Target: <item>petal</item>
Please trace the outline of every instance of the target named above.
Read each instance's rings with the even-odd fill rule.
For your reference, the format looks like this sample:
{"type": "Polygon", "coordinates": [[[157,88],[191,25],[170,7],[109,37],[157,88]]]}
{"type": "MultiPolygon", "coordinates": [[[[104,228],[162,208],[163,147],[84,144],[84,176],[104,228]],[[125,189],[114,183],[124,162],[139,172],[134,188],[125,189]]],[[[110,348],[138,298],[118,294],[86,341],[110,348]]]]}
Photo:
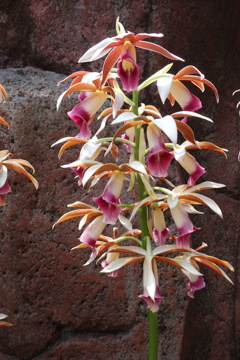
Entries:
{"type": "Polygon", "coordinates": [[[101,58],[103,56],[111,50],[111,48],[108,49],[104,51],[105,47],[110,44],[113,40],[113,38],[106,38],[97,44],[92,47],[80,58],[78,62],[80,63],[85,62],[87,62],[101,58]]]}
{"type": "Polygon", "coordinates": [[[140,48],[150,50],[159,53],[164,56],[172,60],[177,60],[184,61],[183,59],[169,52],[169,51],[162,47],[156,44],[148,42],[142,41],[138,41],[134,43],[134,45],[140,48]]]}
{"type": "Polygon", "coordinates": [[[99,216],[93,220],[85,229],[79,239],[81,242],[86,244],[87,245],[92,248],[95,248],[95,245],[98,238],[101,234],[106,225],[107,224],[103,223],[103,216],[99,216]]]}
{"type": "Polygon", "coordinates": [[[7,180],[7,175],[8,171],[6,166],[0,164],[0,188],[2,188],[6,182],[7,180]]]}
{"type": "Polygon", "coordinates": [[[154,300],[150,297],[145,289],[144,288],[144,293],[141,295],[138,296],[147,302],[148,307],[153,313],[158,311],[159,309],[160,304],[163,298],[160,293],[160,291],[159,286],[156,286],[155,294],[154,296],[154,300]]]}
{"type": "Polygon", "coordinates": [[[164,104],[170,92],[173,80],[173,76],[170,76],[166,77],[160,77],[157,82],[157,86],[160,97],[163,103],[164,104]]]}
{"type": "Polygon", "coordinates": [[[10,192],[11,192],[11,188],[7,180],[4,185],[1,187],[0,188],[0,195],[4,195],[10,192]]]}
{"type": "Polygon", "coordinates": [[[202,175],[206,172],[204,168],[200,166],[200,165],[192,155],[191,155],[182,148],[175,148],[174,151],[175,158],[180,164],[188,173],[190,176],[188,180],[188,184],[191,186],[195,186],[197,181],[201,175],[202,175]]]}
{"type": "Polygon", "coordinates": [[[201,108],[202,106],[201,101],[194,95],[178,80],[173,80],[172,82],[171,93],[172,95],[179,104],[183,110],[190,111],[195,111],[201,108]]]}
{"type": "Polygon", "coordinates": [[[118,270],[124,266],[128,264],[130,264],[139,261],[143,259],[143,257],[128,257],[124,258],[121,258],[114,261],[107,266],[107,267],[100,271],[100,272],[105,273],[107,273],[118,270]]]}
{"type": "Polygon", "coordinates": [[[168,173],[168,169],[170,165],[171,161],[174,156],[175,155],[171,154],[167,151],[163,150],[160,148],[155,148],[153,149],[152,149],[146,160],[150,171],[151,175],[158,177],[167,177],[168,173]]]}
{"type": "Polygon", "coordinates": [[[167,115],[167,116],[164,117],[159,119],[153,119],[152,122],[162,130],[169,138],[174,144],[177,143],[177,127],[175,122],[172,116],[167,115]]]}
{"type": "Polygon", "coordinates": [[[166,228],[165,220],[164,217],[163,212],[161,209],[158,209],[154,210],[153,218],[154,224],[153,234],[153,238],[157,246],[158,245],[163,245],[165,242],[167,238],[169,233],[169,229],[166,228]]]}

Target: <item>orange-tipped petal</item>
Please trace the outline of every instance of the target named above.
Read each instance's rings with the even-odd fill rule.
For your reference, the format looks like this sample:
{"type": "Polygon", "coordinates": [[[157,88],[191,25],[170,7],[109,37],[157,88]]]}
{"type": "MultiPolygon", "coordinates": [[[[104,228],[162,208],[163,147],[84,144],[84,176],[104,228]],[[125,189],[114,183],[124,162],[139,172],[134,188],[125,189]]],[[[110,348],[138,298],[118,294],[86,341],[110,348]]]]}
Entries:
{"type": "Polygon", "coordinates": [[[118,46],[111,51],[106,58],[103,65],[102,76],[102,82],[100,83],[104,84],[106,80],[109,73],[114,65],[115,65],[121,54],[123,49],[123,46],[118,46]]]}
{"type": "Polygon", "coordinates": [[[137,41],[139,42],[135,42],[134,45],[140,48],[150,50],[159,53],[164,56],[168,58],[173,60],[177,60],[184,61],[183,59],[169,52],[169,51],[162,47],[156,44],[148,42],[142,41],[137,41]]]}
{"type": "Polygon", "coordinates": [[[0,115],[0,123],[5,124],[3,125],[9,126],[9,125],[0,115]]]}

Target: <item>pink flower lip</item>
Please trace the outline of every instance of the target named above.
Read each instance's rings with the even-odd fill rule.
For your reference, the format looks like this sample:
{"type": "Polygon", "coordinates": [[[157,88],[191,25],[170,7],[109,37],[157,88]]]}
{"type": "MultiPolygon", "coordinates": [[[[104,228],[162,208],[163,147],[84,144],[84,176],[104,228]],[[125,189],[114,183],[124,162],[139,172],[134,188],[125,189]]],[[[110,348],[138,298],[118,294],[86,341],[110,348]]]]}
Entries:
{"type": "Polygon", "coordinates": [[[190,235],[194,232],[201,229],[193,225],[193,229],[191,230],[187,230],[183,225],[183,227],[178,229],[180,234],[176,239],[176,243],[179,248],[190,248],[190,243],[189,238],[190,240],[190,235]]]}
{"type": "MultiPolygon", "coordinates": [[[[116,271],[113,271],[107,275],[111,276],[109,277],[114,277],[114,278],[118,276],[119,270],[114,270],[116,271]]],[[[104,268],[108,266],[109,264],[107,260],[105,260],[102,262],[101,263],[102,268],[104,268]]]]}
{"type": "MultiPolygon", "coordinates": [[[[198,110],[202,108],[202,104],[199,98],[194,95],[193,94],[189,92],[190,96],[190,100],[183,108],[184,111],[191,111],[193,112],[198,110]]],[[[182,120],[182,122],[187,123],[187,117],[184,117],[182,120]]]]}
{"type": "Polygon", "coordinates": [[[200,177],[201,176],[205,173],[206,173],[205,169],[202,167],[196,162],[196,169],[191,173],[189,178],[188,180],[188,184],[191,186],[195,186],[196,184],[196,182],[200,177]]]}
{"type": "Polygon", "coordinates": [[[132,91],[137,90],[138,86],[139,76],[139,67],[136,63],[131,57],[126,54],[118,61],[117,67],[118,69],[117,73],[121,80],[122,81],[123,89],[124,90],[128,92],[132,91]]]}
{"type": "Polygon", "coordinates": [[[71,167],[71,170],[75,172],[78,176],[78,185],[81,186],[82,184],[82,180],[84,176],[84,174],[86,170],[86,168],[80,167],[71,167]]]}
{"type": "Polygon", "coordinates": [[[78,133],[77,138],[88,139],[91,137],[91,132],[88,125],[88,122],[90,118],[90,114],[81,106],[81,103],[78,103],[69,113],[68,111],[68,116],[76,123],[80,130],[79,135],[78,133]]]}
{"type": "Polygon", "coordinates": [[[81,236],[80,237],[80,241],[91,247],[94,255],[97,255],[96,246],[96,242],[98,238],[102,232],[106,224],[103,223],[103,216],[98,216],[85,228],[81,236]]]}
{"type": "Polygon", "coordinates": [[[148,294],[148,293],[147,289],[144,289],[144,291],[143,295],[140,295],[139,297],[146,301],[147,304],[149,309],[153,312],[157,312],[159,308],[161,302],[163,298],[160,293],[159,287],[157,284],[156,288],[154,301],[148,294]]]}
{"type": "MultiPolygon", "coordinates": [[[[132,149],[132,146],[127,143],[124,143],[124,144],[126,147],[128,153],[131,153],[132,149]]],[[[128,140],[130,139],[128,135],[127,134],[123,134],[122,136],[121,134],[121,138],[128,140]]]]}
{"type": "Polygon", "coordinates": [[[161,232],[159,231],[155,228],[153,230],[153,238],[157,246],[161,245],[165,245],[164,244],[169,234],[170,230],[167,228],[163,229],[161,232]]]}
{"type": "Polygon", "coordinates": [[[170,165],[171,161],[174,156],[175,155],[171,154],[160,146],[151,149],[150,153],[147,158],[147,161],[148,167],[150,171],[153,176],[162,177],[167,177],[168,173],[168,169],[170,165]]]}
{"type": "Polygon", "coordinates": [[[104,222],[108,224],[112,224],[114,225],[118,219],[118,216],[121,211],[122,210],[116,206],[120,203],[120,199],[116,198],[113,194],[107,191],[103,191],[105,192],[99,197],[93,199],[94,201],[104,213],[104,222]]]}
{"type": "Polygon", "coordinates": [[[11,192],[11,188],[7,180],[4,185],[0,188],[0,195],[3,195],[8,193],[11,192]]]}
{"type": "Polygon", "coordinates": [[[189,290],[187,294],[189,297],[194,298],[194,294],[196,290],[199,290],[205,287],[206,285],[204,281],[202,276],[198,276],[196,281],[192,282],[190,280],[187,284],[189,290]]]}

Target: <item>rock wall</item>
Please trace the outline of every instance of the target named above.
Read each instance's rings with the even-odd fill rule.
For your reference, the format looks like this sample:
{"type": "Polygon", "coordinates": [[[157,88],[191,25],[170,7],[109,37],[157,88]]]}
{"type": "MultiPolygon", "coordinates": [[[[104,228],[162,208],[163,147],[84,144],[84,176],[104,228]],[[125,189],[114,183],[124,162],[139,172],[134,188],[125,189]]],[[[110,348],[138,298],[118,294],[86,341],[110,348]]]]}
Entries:
{"type": "MultiPolygon", "coordinates": [[[[36,169],[36,176],[40,184],[38,191],[18,174],[11,173],[12,193],[6,197],[8,205],[1,209],[0,226],[0,250],[1,254],[0,277],[0,312],[7,313],[13,327],[0,329],[0,360],[30,359],[39,360],[50,359],[83,360],[88,359],[145,360],[147,350],[146,307],[137,297],[141,292],[141,268],[135,264],[123,270],[116,280],[99,274],[99,266],[82,267],[88,252],[69,250],[78,243],[77,221],[63,223],[52,230],[52,224],[67,210],[66,205],[80,199],[86,202],[89,195],[78,187],[69,171],[63,169],[59,166],[72,160],[74,151],[65,154],[59,162],[57,158],[58,148],[51,148],[51,144],[63,136],[75,135],[76,129],[65,113],[73,106],[72,100],[65,100],[59,112],[55,111],[56,100],[64,87],[56,88],[57,82],[73,71],[97,69],[102,60],[82,65],[77,64],[79,57],[91,46],[108,36],[114,36],[115,19],[119,15],[126,28],[135,32],[163,32],[165,36],[160,42],[164,47],[187,60],[186,64],[196,65],[218,88],[221,102],[217,105],[213,95],[209,89],[201,96],[204,106],[201,113],[214,119],[214,125],[192,120],[191,125],[203,138],[229,150],[228,160],[221,155],[202,150],[199,161],[207,168],[206,179],[227,184],[226,189],[210,194],[223,210],[224,222],[207,209],[204,216],[196,218],[197,225],[203,229],[196,236],[196,241],[209,243],[209,254],[228,260],[235,268],[235,274],[230,274],[235,286],[231,285],[217,275],[204,269],[207,287],[197,293],[194,300],[186,298],[185,279],[179,276],[179,272],[167,266],[163,268],[160,281],[164,297],[159,315],[160,343],[159,352],[161,360],[217,360],[231,360],[240,358],[240,313],[239,276],[239,165],[237,158],[239,147],[239,117],[235,106],[240,96],[232,97],[232,92],[240,86],[239,49],[240,33],[239,29],[240,1],[215,0],[209,1],[180,0],[122,1],[106,0],[102,2],[91,0],[42,0],[2,0],[0,4],[0,81],[5,87],[9,95],[9,102],[1,104],[0,113],[11,125],[9,131],[1,126],[0,149],[9,148],[17,157],[29,160],[36,169]]],[[[170,61],[159,56],[139,50],[138,56],[146,77],[170,61]]],[[[146,94],[161,109],[161,105],[153,89],[151,94],[146,94]]],[[[175,64],[173,69],[178,70],[182,64],[175,64]]]]}

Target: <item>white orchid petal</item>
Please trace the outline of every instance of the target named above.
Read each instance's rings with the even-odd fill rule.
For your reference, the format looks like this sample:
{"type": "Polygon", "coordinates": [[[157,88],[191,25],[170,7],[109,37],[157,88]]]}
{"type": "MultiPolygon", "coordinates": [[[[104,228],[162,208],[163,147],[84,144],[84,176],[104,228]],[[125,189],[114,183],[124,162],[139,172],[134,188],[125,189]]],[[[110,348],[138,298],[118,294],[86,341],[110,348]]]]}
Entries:
{"type": "Polygon", "coordinates": [[[191,274],[198,276],[202,276],[203,274],[198,271],[195,267],[185,260],[174,258],[176,259],[170,259],[173,261],[178,264],[185,270],[191,274]]]}
{"type": "Polygon", "coordinates": [[[117,251],[118,249],[120,253],[122,249],[124,252],[126,249],[127,253],[128,251],[134,253],[134,254],[138,254],[141,255],[146,256],[147,252],[143,248],[136,246],[117,246],[117,251]]]}
{"type": "MultiPolygon", "coordinates": [[[[124,266],[130,263],[134,260],[138,260],[137,259],[136,257],[127,257],[125,258],[120,258],[112,262],[105,268],[100,271],[102,273],[108,273],[113,271],[118,270],[124,266]]],[[[139,257],[139,260],[143,259],[139,257]]]]}
{"type": "Polygon", "coordinates": [[[178,196],[175,196],[169,195],[167,201],[168,204],[170,209],[171,209],[175,208],[178,204],[179,200],[178,196]]]}
{"type": "Polygon", "coordinates": [[[163,77],[165,76],[161,77],[157,80],[157,86],[159,94],[163,104],[164,104],[171,90],[173,76],[169,77],[163,77]]]}
{"type": "Polygon", "coordinates": [[[187,212],[193,214],[203,214],[205,213],[196,210],[192,205],[188,204],[186,204],[182,203],[182,205],[187,212]]]}
{"type": "Polygon", "coordinates": [[[2,165],[0,169],[0,188],[3,187],[7,180],[7,175],[8,171],[6,166],[2,165]]]}
{"type": "Polygon", "coordinates": [[[121,109],[124,103],[124,94],[121,92],[115,92],[115,100],[113,106],[113,118],[115,118],[117,113],[117,111],[121,109]]]}
{"type": "Polygon", "coordinates": [[[203,202],[204,202],[206,206],[207,206],[218,215],[222,218],[223,217],[222,212],[218,205],[217,205],[215,201],[214,201],[208,197],[205,196],[201,194],[199,194],[193,193],[195,194],[191,194],[195,197],[199,199],[203,202]]]}
{"type": "Polygon", "coordinates": [[[200,118],[206,120],[210,122],[214,122],[209,118],[195,112],[189,111],[178,111],[180,112],[176,112],[170,115],[174,118],[183,117],[187,116],[188,117],[195,117],[200,118]]]}
{"type": "Polygon", "coordinates": [[[122,225],[131,233],[133,233],[133,230],[132,225],[130,220],[129,220],[125,217],[121,215],[118,215],[118,218],[122,225]]]}
{"type": "Polygon", "coordinates": [[[135,160],[135,161],[132,162],[127,165],[134,170],[136,170],[137,172],[144,173],[142,174],[148,175],[146,171],[145,166],[140,162],[135,160]]]}
{"type": "Polygon", "coordinates": [[[102,166],[102,163],[101,163],[94,165],[87,169],[82,180],[82,182],[83,188],[85,186],[88,180],[89,180],[96,170],[102,166]]]}
{"type": "Polygon", "coordinates": [[[186,193],[191,193],[199,191],[210,188],[215,189],[221,188],[226,186],[226,185],[219,183],[217,183],[209,181],[206,181],[190,188],[188,188],[183,192],[186,193]]]}
{"type": "Polygon", "coordinates": [[[163,245],[157,246],[157,247],[153,249],[152,253],[154,256],[160,254],[176,249],[180,248],[178,246],[174,244],[175,245],[163,245]]]}
{"type": "Polygon", "coordinates": [[[151,184],[149,182],[149,176],[148,176],[141,174],[140,175],[141,179],[150,197],[151,195],[152,199],[157,199],[157,195],[152,188],[151,184]]]}
{"type": "Polygon", "coordinates": [[[152,197],[148,196],[150,197],[147,197],[138,203],[134,208],[131,215],[130,220],[130,222],[140,208],[142,206],[149,201],[153,200],[152,197]]]}
{"type": "Polygon", "coordinates": [[[154,124],[160,128],[169,138],[175,145],[177,142],[177,127],[175,121],[172,116],[167,115],[167,116],[164,117],[159,119],[154,119],[152,120],[154,124]]]}
{"type": "Polygon", "coordinates": [[[102,57],[103,56],[111,50],[111,47],[110,49],[104,50],[105,47],[110,44],[113,40],[113,38],[106,38],[97,44],[92,47],[79,59],[78,63],[88,62],[94,59],[95,60],[102,57]]]}
{"type": "Polygon", "coordinates": [[[114,120],[113,120],[111,124],[117,124],[121,122],[132,120],[136,118],[137,117],[136,114],[135,114],[131,112],[125,112],[121,114],[114,120]]]}
{"type": "Polygon", "coordinates": [[[155,301],[156,283],[155,277],[153,272],[152,261],[152,256],[146,256],[144,262],[143,266],[144,278],[144,288],[146,288],[150,297],[153,301],[155,301]]]}

